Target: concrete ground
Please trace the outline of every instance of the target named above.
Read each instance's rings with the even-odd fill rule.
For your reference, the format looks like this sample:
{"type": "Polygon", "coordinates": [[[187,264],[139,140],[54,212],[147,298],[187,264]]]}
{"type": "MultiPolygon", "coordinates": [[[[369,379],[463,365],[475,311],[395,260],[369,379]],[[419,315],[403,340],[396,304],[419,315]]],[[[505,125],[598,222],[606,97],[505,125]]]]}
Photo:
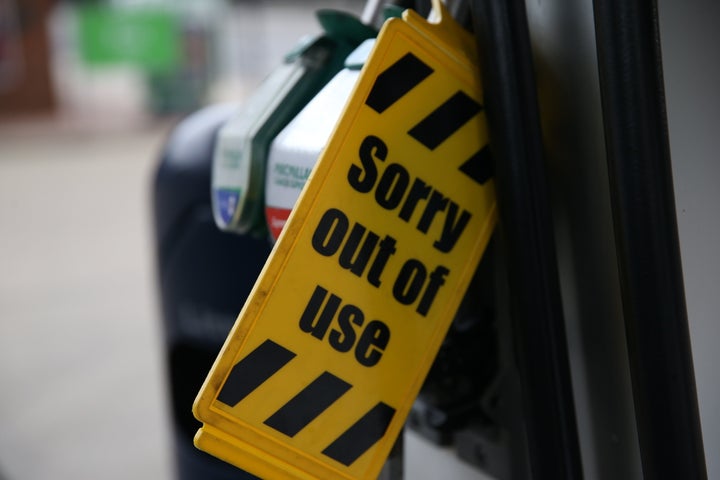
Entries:
{"type": "Polygon", "coordinates": [[[0,346],[0,468],[8,479],[168,478],[170,473],[166,403],[149,222],[149,178],[167,125],[153,124],[130,131],[91,131],[43,122],[0,126],[0,346]]]}

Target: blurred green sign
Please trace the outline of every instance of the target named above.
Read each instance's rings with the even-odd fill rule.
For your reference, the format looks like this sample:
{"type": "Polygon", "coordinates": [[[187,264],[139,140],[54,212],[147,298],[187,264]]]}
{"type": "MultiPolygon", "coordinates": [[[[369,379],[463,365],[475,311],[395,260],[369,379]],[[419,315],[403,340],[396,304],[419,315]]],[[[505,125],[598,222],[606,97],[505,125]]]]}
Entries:
{"type": "Polygon", "coordinates": [[[90,65],[128,64],[152,71],[165,71],[174,69],[181,60],[180,30],[177,15],[170,11],[144,8],[122,9],[94,6],[81,8],[79,12],[79,42],[82,58],[90,65]]]}

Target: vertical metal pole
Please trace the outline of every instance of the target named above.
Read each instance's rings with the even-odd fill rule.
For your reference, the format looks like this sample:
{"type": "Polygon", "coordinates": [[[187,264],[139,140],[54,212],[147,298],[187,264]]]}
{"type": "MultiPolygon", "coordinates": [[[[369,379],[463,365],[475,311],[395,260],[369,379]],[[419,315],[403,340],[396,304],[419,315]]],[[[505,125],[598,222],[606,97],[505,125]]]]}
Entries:
{"type": "Polygon", "coordinates": [[[523,0],[474,0],[472,4],[474,25],[481,54],[481,69],[490,137],[490,147],[495,160],[495,172],[500,218],[499,233],[506,255],[510,308],[526,425],[529,461],[532,478],[539,480],[576,480],[582,478],[582,473],[557,268],[552,219],[549,205],[536,91],[525,6],[523,0]]]}
{"type": "Polygon", "coordinates": [[[675,207],[666,114],[656,2],[650,0],[594,0],[597,44],[608,166],[622,296],[639,442],[644,475],[648,479],[707,479],[688,327],[675,207]]]}

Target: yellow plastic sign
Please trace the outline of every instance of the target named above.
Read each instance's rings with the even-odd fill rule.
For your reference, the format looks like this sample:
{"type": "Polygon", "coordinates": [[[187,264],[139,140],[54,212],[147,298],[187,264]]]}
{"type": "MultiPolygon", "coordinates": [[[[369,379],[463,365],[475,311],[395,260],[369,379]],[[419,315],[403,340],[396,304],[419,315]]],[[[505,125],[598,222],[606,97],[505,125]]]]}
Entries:
{"type": "Polygon", "coordinates": [[[403,425],[483,253],[495,223],[495,197],[473,38],[453,21],[438,1],[442,19],[433,25],[412,11],[386,23],[342,116],[276,246],[196,400],[193,412],[204,424],[195,438],[195,446],[265,479],[376,479],[403,425]]]}

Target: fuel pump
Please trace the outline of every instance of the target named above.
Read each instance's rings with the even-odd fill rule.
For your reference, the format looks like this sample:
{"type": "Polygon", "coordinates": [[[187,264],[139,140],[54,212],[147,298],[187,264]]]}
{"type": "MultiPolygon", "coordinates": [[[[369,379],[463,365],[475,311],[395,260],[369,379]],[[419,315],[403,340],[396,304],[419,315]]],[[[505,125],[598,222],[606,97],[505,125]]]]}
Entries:
{"type": "MultiPolygon", "coordinates": [[[[275,215],[280,206],[286,215],[292,204],[277,205],[273,187],[300,187],[308,180],[266,266],[194,404],[194,414],[203,424],[195,438],[196,447],[267,478],[336,478],[339,471],[348,478],[372,478],[379,473],[441,344],[490,238],[494,219],[494,188],[485,139],[472,37],[449,18],[447,10],[436,0],[437,26],[412,12],[386,23],[359,78],[327,144],[322,146],[339,108],[331,109],[327,123],[312,122],[313,102],[278,137],[271,150],[267,179],[267,214],[276,236],[284,219],[275,215]],[[308,164],[292,164],[277,153],[297,147],[300,128],[320,128],[309,144],[308,164]],[[315,167],[311,167],[318,148],[323,150],[315,167]]],[[[452,428],[494,377],[493,336],[485,335],[489,348],[480,347],[491,360],[479,369],[473,366],[462,373],[461,338],[456,336],[428,382],[426,417],[448,417],[430,428],[452,428]]],[[[491,315],[478,315],[479,303],[470,300],[455,327],[472,351],[479,349],[473,340],[491,331],[491,315]]],[[[347,93],[353,77],[350,61],[350,77],[336,76],[347,93]]],[[[319,94],[317,106],[333,97],[319,94]]]]}
{"type": "Polygon", "coordinates": [[[376,35],[376,31],[349,14],[331,10],[321,10],[316,15],[324,30],[322,34],[302,40],[285,58],[280,66],[275,69],[246,101],[229,122],[220,130],[214,155],[212,174],[212,198],[215,221],[220,229],[238,233],[264,232],[265,226],[263,219],[263,191],[268,148],[271,141],[277,134],[324,85],[331,78],[341,69],[348,54],[361,42],[376,35]]]}
{"type": "MultiPolygon", "coordinates": [[[[212,465],[200,452],[187,450],[187,440],[194,423],[183,416],[191,384],[197,384],[199,375],[190,374],[209,368],[213,351],[230,328],[233,314],[219,313],[239,311],[269,252],[262,219],[263,203],[272,240],[276,240],[318,156],[325,146],[373,46],[373,39],[366,39],[346,58],[338,52],[375,32],[345,16],[333,14],[325,18],[325,35],[299,45],[241,108],[229,107],[199,112],[180,125],[168,143],[156,184],[158,224],[173,224],[158,229],[163,304],[171,350],[169,359],[176,419],[181,429],[178,441],[182,479],[223,475],[225,464],[212,465]],[[195,242],[183,242],[183,256],[163,252],[176,249],[175,237],[185,224],[191,231],[196,220],[205,228],[211,219],[223,230],[241,234],[229,236],[217,230],[215,239],[193,236],[195,242]],[[199,205],[177,210],[178,221],[169,222],[165,209],[180,201],[180,185],[194,184],[193,191],[207,181],[212,187],[209,199],[198,193],[192,200],[199,205]],[[339,30],[345,35],[342,49],[327,39],[339,30]],[[235,302],[235,308],[222,306],[212,295],[223,295],[235,302]],[[356,31],[347,42],[348,30],[336,26],[345,21],[356,31]],[[193,302],[191,290],[204,291],[209,295],[193,302]],[[211,249],[213,260],[199,262],[198,253],[208,254],[211,249]],[[212,286],[222,281],[233,293],[212,286]],[[333,78],[323,89],[321,79],[333,78]],[[337,56],[328,61],[329,49],[337,56]],[[243,274],[233,278],[233,268],[243,274]],[[236,239],[234,248],[228,236],[236,239]],[[193,164],[192,172],[183,169],[193,164]]],[[[470,422],[480,422],[482,444],[505,452],[506,446],[485,432],[501,430],[486,403],[499,368],[492,296],[492,254],[488,254],[471,281],[471,289],[484,292],[480,297],[470,295],[461,303],[424,385],[408,416],[409,426],[440,445],[454,444],[467,433],[470,422]]],[[[374,320],[355,337],[354,354],[361,365],[372,366],[377,361],[368,350],[382,344],[382,324],[374,320]]],[[[460,173],[483,185],[492,174],[466,161],[460,173]]],[[[478,460],[473,454],[463,457],[502,478],[505,466],[478,460]]],[[[428,308],[435,293],[429,288],[419,299],[418,312],[428,308]]],[[[420,270],[417,262],[410,262],[402,275],[408,283],[420,270]]],[[[444,283],[442,267],[429,273],[436,290],[444,283]]],[[[395,298],[408,303],[411,293],[396,288],[395,298]]],[[[441,248],[452,249],[449,237],[440,236],[441,248]]],[[[441,191],[428,187],[428,196],[438,200],[441,191]]],[[[382,248],[390,256],[392,248],[389,239],[382,248]]],[[[467,102],[463,97],[453,96],[450,102],[467,102]]],[[[344,345],[331,342],[336,351],[343,351],[344,345]]],[[[381,180],[382,188],[388,190],[387,180],[381,180]]],[[[317,327],[306,327],[319,336],[317,327]]],[[[264,361],[257,368],[270,368],[264,361]]],[[[460,208],[453,200],[450,209],[460,208]]],[[[422,219],[416,228],[422,232],[422,219]]]]}
{"type": "Polygon", "coordinates": [[[336,123],[359,76],[360,71],[374,43],[374,39],[367,39],[345,59],[345,68],[338,73],[333,78],[276,137],[271,144],[265,181],[265,216],[272,240],[277,239],[310,174],[336,123]]]}

